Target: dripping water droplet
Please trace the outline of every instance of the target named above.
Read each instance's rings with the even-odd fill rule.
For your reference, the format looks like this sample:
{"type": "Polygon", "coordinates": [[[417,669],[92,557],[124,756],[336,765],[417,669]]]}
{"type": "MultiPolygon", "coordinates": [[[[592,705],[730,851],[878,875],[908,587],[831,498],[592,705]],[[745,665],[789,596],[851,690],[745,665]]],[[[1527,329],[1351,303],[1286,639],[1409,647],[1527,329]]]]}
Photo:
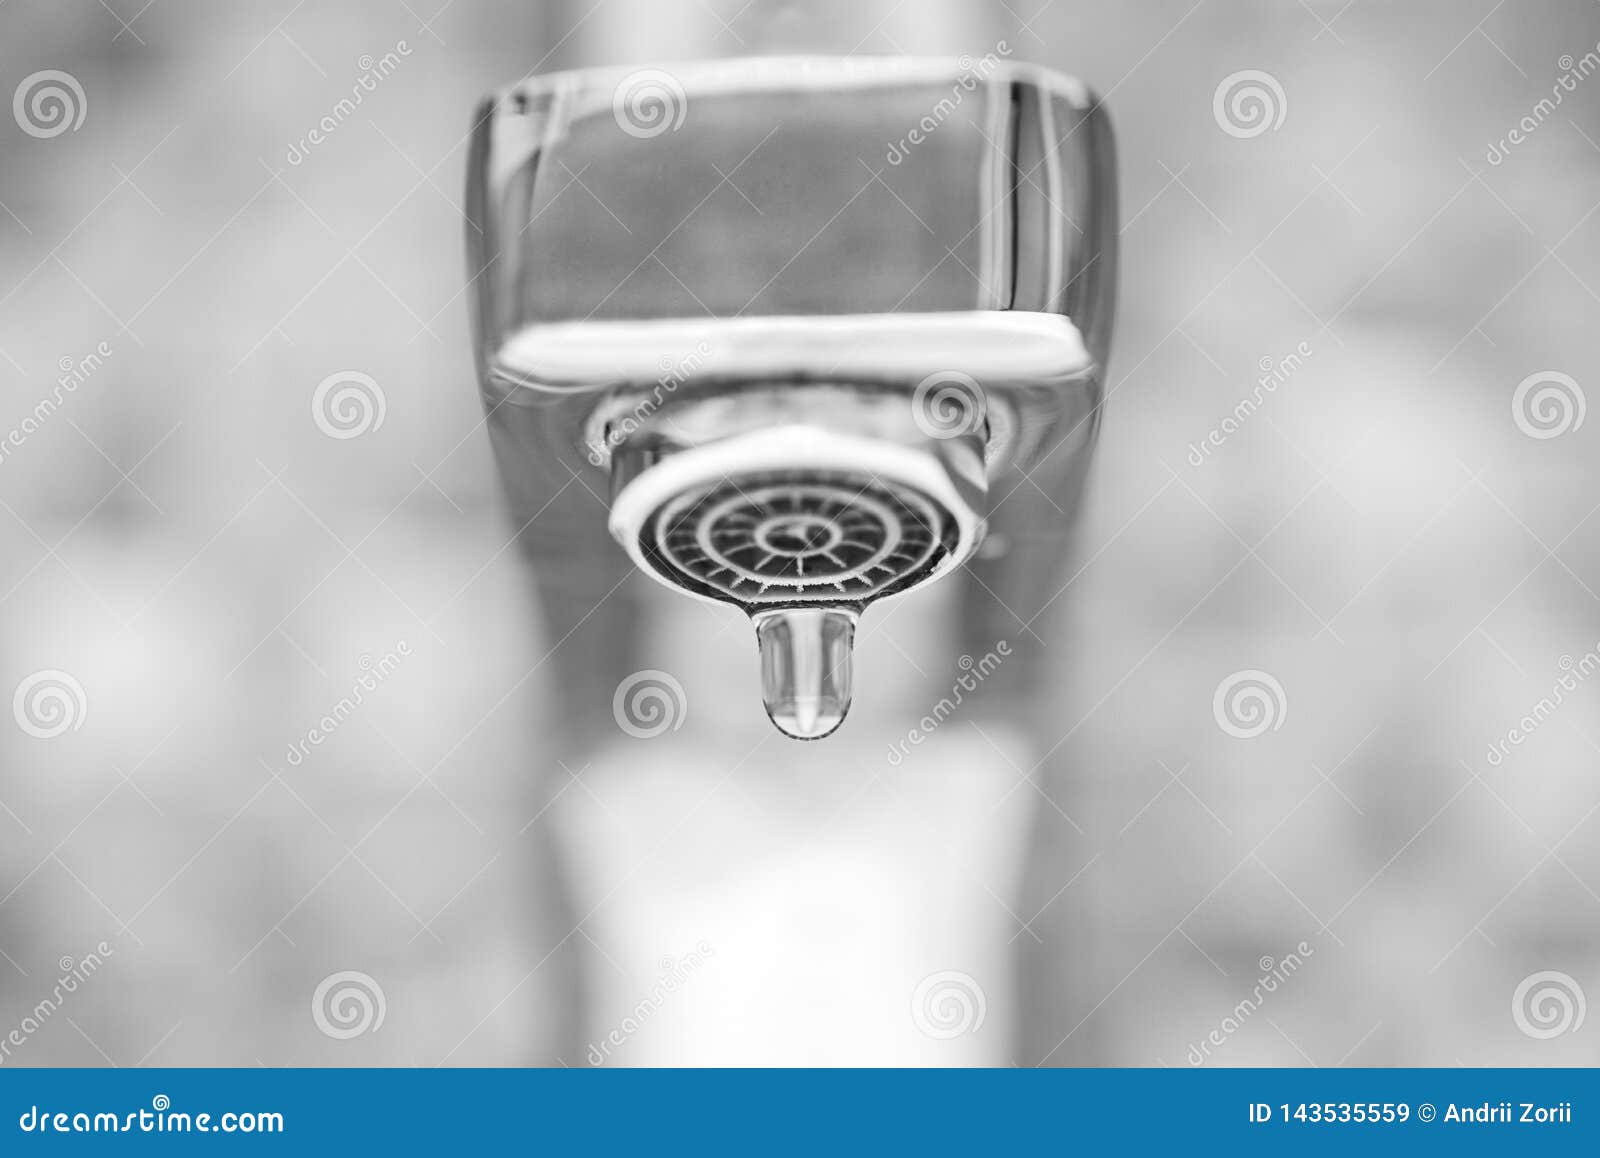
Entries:
{"type": "Polygon", "coordinates": [[[752,616],[759,645],[763,699],[767,713],[779,730],[793,738],[812,741],[828,735],[839,726],[850,708],[852,693],[852,653],[857,614],[849,609],[808,607],[765,611],[752,616]]]}

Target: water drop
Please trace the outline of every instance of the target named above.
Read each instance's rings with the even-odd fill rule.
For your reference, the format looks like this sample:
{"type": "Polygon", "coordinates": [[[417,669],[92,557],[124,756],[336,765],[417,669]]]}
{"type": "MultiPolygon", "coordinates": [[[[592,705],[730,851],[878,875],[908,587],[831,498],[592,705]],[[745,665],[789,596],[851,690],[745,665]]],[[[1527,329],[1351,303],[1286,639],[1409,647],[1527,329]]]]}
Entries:
{"type": "Polygon", "coordinates": [[[763,611],[752,616],[760,652],[762,691],[766,712],[781,732],[795,739],[812,740],[827,736],[839,726],[850,708],[852,693],[852,653],[857,614],[853,609],[806,607],[763,611]]]}

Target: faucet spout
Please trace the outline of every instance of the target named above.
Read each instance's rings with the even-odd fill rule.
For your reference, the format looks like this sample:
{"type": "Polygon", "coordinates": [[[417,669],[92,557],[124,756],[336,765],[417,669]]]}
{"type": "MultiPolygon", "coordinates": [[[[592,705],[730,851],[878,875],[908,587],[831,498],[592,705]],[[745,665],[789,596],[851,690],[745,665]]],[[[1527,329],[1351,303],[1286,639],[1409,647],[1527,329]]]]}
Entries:
{"type": "Polygon", "coordinates": [[[814,740],[837,729],[851,705],[854,630],[871,604],[964,571],[963,634],[991,636],[1048,584],[1099,417],[1116,257],[1110,131],[1096,98],[1076,80],[1011,61],[975,77],[957,61],[810,57],[714,61],[673,67],[685,114],[659,126],[632,123],[615,99],[630,74],[595,69],[522,81],[486,103],[474,139],[469,239],[478,358],[491,435],[538,564],[564,573],[584,554],[610,554],[593,507],[608,473],[610,535],[643,573],[679,592],[739,609],[755,623],[766,711],[785,735],[814,740]],[[863,161],[948,97],[953,83],[971,96],[908,153],[898,144],[863,186],[863,161]],[[564,193],[575,171],[606,201],[564,193]],[[723,196],[732,169],[758,198],[723,196]]]}

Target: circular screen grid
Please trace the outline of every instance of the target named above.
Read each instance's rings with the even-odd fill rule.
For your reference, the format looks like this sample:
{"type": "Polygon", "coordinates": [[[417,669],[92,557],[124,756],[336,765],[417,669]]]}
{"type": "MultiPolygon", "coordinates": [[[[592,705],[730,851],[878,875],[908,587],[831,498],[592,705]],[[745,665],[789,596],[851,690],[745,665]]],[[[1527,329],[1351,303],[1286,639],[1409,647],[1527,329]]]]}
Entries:
{"type": "Polygon", "coordinates": [[[644,554],[666,577],[703,595],[747,605],[771,605],[804,602],[866,602],[912,585],[936,567],[955,545],[955,521],[943,507],[918,491],[865,476],[789,472],[744,476],[678,495],[647,519],[642,534],[644,554]]]}

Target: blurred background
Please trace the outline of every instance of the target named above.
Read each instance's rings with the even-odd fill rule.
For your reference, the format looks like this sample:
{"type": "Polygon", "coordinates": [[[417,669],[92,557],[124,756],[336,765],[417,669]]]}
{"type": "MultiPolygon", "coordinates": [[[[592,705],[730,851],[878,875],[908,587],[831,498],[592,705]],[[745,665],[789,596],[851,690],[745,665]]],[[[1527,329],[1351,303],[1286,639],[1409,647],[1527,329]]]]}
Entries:
{"type": "Polygon", "coordinates": [[[0,692],[14,696],[0,724],[0,1053],[2,1064],[1573,1064],[1600,1060],[1600,1016],[1581,1018],[1600,969],[1600,489],[1586,400],[1600,343],[1600,8],[1586,0],[923,3],[612,0],[196,3],[191,0],[10,0],[0,18],[0,278],[0,692]],[[981,700],[899,764],[885,755],[960,675],[937,587],[882,609],[861,660],[857,715],[821,755],[798,755],[761,717],[745,626],[632,580],[653,624],[641,657],[686,689],[684,726],[649,742],[613,730],[567,739],[550,689],[605,671],[587,632],[549,639],[496,474],[472,372],[461,207],[471,109],[487,89],[551,69],[786,51],[983,56],[1004,40],[1010,55],[1082,76],[1106,98],[1119,136],[1122,229],[1119,321],[1098,448],[1074,550],[1047,618],[1013,633],[1042,663],[1024,714],[981,700]],[[318,384],[347,371],[378,385],[384,412],[357,437],[330,437],[313,416],[318,384]],[[67,96],[67,124],[26,99],[41,84],[67,96]]]}

